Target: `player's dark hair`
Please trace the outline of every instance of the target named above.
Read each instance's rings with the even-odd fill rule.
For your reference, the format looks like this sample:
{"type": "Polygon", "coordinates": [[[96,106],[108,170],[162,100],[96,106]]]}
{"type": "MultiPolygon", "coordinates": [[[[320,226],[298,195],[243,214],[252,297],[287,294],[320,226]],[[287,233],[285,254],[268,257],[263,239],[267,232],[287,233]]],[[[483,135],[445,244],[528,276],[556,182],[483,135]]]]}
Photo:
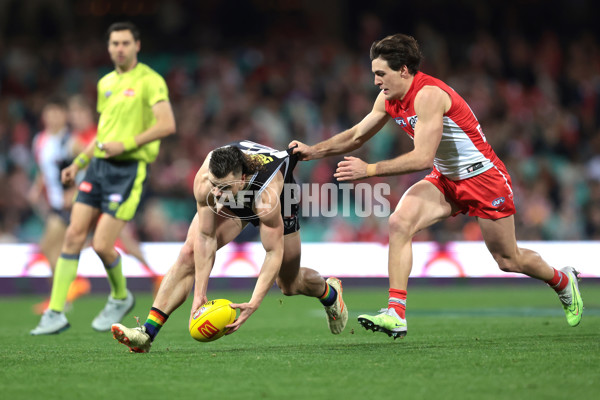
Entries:
{"type": "Polygon", "coordinates": [[[370,50],[370,56],[371,60],[381,58],[386,61],[392,70],[399,71],[405,64],[409,72],[413,75],[418,72],[423,56],[421,52],[417,41],[411,36],[403,34],[394,34],[373,43],[370,50]]]}
{"type": "Polygon", "coordinates": [[[129,30],[132,34],[135,41],[140,41],[140,32],[138,28],[132,22],[126,21],[121,22],[117,22],[110,25],[107,31],[106,36],[106,40],[108,41],[112,32],[118,31],[129,30]]]}
{"type": "Polygon", "coordinates": [[[245,154],[238,148],[234,146],[227,146],[216,149],[212,153],[209,165],[209,171],[217,178],[223,178],[233,171],[236,174],[240,173],[245,174],[252,174],[260,170],[262,166],[260,159],[245,154]]]}

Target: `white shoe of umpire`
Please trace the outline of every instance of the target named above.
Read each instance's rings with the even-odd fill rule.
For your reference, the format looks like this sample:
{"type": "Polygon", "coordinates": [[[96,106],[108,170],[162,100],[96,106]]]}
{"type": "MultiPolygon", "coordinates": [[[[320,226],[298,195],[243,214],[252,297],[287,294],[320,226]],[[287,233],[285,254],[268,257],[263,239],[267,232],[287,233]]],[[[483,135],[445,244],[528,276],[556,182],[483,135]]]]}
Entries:
{"type": "Polygon", "coordinates": [[[114,299],[109,294],[108,300],[104,308],[96,317],[92,322],[92,327],[94,330],[103,332],[110,330],[112,325],[120,322],[126,314],[132,310],[135,305],[135,299],[132,293],[127,289],[127,297],[124,299],[114,299]]]}
{"type": "Polygon", "coordinates": [[[32,335],[42,335],[57,334],[69,328],[70,325],[64,313],[62,312],[58,312],[48,309],[43,313],[43,314],[37,327],[29,332],[32,335]]]}
{"type": "Polygon", "coordinates": [[[344,329],[348,320],[348,311],[343,299],[342,294],[343,290],[341,280],[331,277],[326,280],[326,283],[332,286],[337,291],[337,297],[334,303],[330,306],[325,306],[325,309],[330,330],[334,334],[340,334],[344,329]]]}
{"type": "Polygon", "coordinates": [[[149,352],[152,342],[150,336],[147,334],[144,326],[133,328],[128,328],[121,324],[117,323],[112,325],[111,329],[114,339],[118,340],[121,343],[129,347],[130,352],[143,353],[149,352]]]}

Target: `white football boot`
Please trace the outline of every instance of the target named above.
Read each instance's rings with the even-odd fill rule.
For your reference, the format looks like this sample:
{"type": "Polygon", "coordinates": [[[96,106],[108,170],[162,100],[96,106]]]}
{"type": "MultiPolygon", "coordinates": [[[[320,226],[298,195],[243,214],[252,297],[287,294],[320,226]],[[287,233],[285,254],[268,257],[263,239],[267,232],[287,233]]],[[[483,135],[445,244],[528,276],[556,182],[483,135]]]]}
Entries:
{"type": "Polygon", "coordinates": [[[111,330],[115,339],[130,348],[130,352],[143,353],[149,353],[152,342],[150,336],[146,332],[146,328],[143,326],[132,328],[128,328],[119,323],[117,323],[112,325],[111,330]]]}
{"type": "Polygon", "coordinates": [[[325,306],[325,310],[327,315],[327,319],[330,330],[333,334],[340,334],[344,329],[348,320],[348,311],[343,299],[342,294],[343,290],[341,280],[331,277],[326,280],[326,283],[332,286],[337,291],[337,297],[334,303],[330,306],[325,306]]]}
{"type": "Polygon", "coordinates": [[[135,305],[135,299],[132,293],[127,289],[127,298],[119,300],[112,298],[109,294],[108,300],[104,308],[96,317],[92,322],[92,327],[94,330],[102,332],[111,330],[112,325],[120,322],[126,314],[132,310],[135,305]]]}
{"type": "Polygon", "coordinates": [[[32,335],[42,335],[57,334],[69,328],[70,325],[64,313],[62,312],[58,312],[48,309],[43,313],[43,314],[37,327],[29,332],[32,335]]]}

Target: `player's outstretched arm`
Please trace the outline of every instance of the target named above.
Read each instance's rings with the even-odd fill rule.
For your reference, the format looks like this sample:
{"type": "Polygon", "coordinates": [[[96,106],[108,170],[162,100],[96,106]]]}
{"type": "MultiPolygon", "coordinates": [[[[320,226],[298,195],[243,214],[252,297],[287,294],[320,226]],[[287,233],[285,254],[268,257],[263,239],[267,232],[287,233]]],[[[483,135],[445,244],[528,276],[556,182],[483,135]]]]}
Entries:
{"type": "Polygon", "coordinates": [[[218,247],[216,234],[217,222],[217,217],[207,202],[207,195],[210,189],[205,178],[205,173],[208,167],[208,158],[196,175],[194,186],[194,194],[197,204],[197,226],[195,232],[191,232],[194,236],[193,244],[194,248],[195,281],[193,301],[190,313],[190,319],[200,306],[208,301],[206,295],[209,277],[213,267],[216,253],[218,247]]]}
{"type": "Polygon", "coordinates": [[[359,148],[379,131],[386,124],[390,117],[385,110],[385,100],[382,93],[379,94],[375,102],[372,111],[360,122],[351,128],[315,145],[309,146],[301,142],[294,140],[289,144],[289,148],[296,146],[293,150],[293,154],[298,154],[300,160],[306,161],[348,153],[359,148]]]}
{"type": "Polygon", "coordinates": [[[217,240],[215,230],[215,214],[206,206],[198,206],[198,231],[195,236],[194,241],[195,282],[193,301],[190,313],[190,318],[197,310],[202,305],[208,300],[206,294],[210,273],[214,265],[215,257],[217,249],[217,240]]]}
{"type": "Polygon", "coordinates": [[[368,164],[356,157],[345,157],[345,160],[340,162],[334,176],[340,181],[348,181],[373,176],[385,176],[405,174],[431,168],[443,133],[443,115],[451,106],[450,96],[442,90],[436,87],[427,86],[420,90],[415,99],[414,107],[418,118],[414,133],[414,150],[390,160],[381,161],[374,164],[368,164]]]}
{"type": "Polygon", "coordinates": [[[230,304],[232,308],[240,309],[239,317],[231,324],[226,327],[230,329],[227,334],[235,332],[254,312],[259,307],[267,293],[273,285],[281,267],[283,258],[284,244],[284,240],[283,236],[284,230],[279,199],[279,195],[281,191],[270,191],[274,187],[281,187],[283,178],[278,174],[279,182],[272,182],[262,194],[260,202],[255,208],[256,212],[260,217],[260,224],[259,226],[261,241],[266,252],[264,261],[262,266],[250,301],[246,303],[236,304],[230,304]]]}

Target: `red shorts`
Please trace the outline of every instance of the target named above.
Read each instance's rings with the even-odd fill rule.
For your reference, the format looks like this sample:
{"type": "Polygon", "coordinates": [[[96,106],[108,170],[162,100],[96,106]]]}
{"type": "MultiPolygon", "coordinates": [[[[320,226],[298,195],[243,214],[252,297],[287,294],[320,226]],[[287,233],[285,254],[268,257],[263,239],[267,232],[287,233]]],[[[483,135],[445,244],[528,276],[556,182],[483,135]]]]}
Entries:
{"type": "Polygon", "coordinates": [[[503,218],[515,214],[515,209],[511,179],[503,164],[495,166],[484,172],[473,177],[457,181],[453,181],[445,177],[435,168],[424,179],[432,183],[453,203],[460,209],[452,215],[461,213],[492,220],[503,218]]]}

